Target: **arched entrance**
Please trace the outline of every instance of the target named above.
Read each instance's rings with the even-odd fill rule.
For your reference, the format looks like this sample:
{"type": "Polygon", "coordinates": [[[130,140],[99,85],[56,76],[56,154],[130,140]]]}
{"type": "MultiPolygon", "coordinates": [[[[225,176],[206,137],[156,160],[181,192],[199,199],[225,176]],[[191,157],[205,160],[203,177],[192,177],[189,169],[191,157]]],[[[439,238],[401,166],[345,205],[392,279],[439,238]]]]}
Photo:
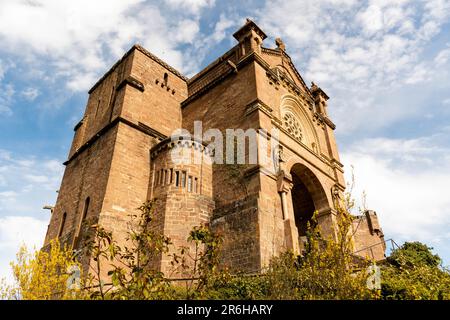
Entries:
{"type": "Polygon", "coordinates": [[[299,237],[304,237],[306,234],[308,222],[310,222],[313,215],[316,210],[320,212],[325,209],[329,208],[327,198],[324,190],[320,182],[313,172],[305,166],[301,164],[296,164],[292,167],[291,172],[293,186],[291,192],[295,223],[298,230],[299,237]]]}

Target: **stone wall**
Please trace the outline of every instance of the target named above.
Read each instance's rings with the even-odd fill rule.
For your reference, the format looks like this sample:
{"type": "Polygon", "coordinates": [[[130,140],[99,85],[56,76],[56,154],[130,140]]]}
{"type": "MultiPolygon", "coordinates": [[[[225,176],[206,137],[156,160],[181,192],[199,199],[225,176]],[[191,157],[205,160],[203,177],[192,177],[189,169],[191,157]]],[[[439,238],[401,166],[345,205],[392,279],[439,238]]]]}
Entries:
{"type": "Polygon", "coordinates": [[[379,223],[376,212],[368,209],[362,216],[358,216],[353,222],[352,228],[354,233],[354,248],[356,255],[377,261],[384,260],[385,258],[386,243],[384,241],[384,235],[379,223]]]}

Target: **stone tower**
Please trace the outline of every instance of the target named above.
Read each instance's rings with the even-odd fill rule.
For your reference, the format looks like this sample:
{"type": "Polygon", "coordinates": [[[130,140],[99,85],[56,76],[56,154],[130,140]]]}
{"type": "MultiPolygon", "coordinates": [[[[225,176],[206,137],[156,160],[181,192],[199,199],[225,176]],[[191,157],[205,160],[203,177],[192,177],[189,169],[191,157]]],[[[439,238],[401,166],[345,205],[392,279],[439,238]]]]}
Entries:
{"type": "MultiPolygon", "coordinates": [[[[59,194],[46,237],[46,245],[52,239],[58,237],[76,247],[82,245],[82,222],[90,218],[114,232],[117,239],[123,239],[126,232],[128,215],[148,199],[157,199],[156,224],[159,230],[174,240],[175,245],[185,245],[189,232],[194,225],[207,224],[224,237],[222,262],[232,268],[250,272],[262,270],[272,257],[288,249],[299,251],[303,244],[306,226],[314,211],[318,211],[318,221],[325,233],[333,234],[336,223],[335,201],[346,188],[334,134],[335,126],[328,114],[327,94],[317,85],[307,86],[291,60],[281,39],[277,39],[275,49],[262,46],[266,35],[253,21],[249,20],[235,33],[236,45],[193,77],[188,79],[140,46],[134,46],[90,90],[85,114],[75,129],[75,134],[59,194]],[[269,140],[273,128],[279,131],[277,150],[269,150],[270,156],[275,156],[280,163],[276,172],[267,171],[260,163],[239,165],[212,163],[212,154],[205,143],[196,139],[180,140],[169,138],[175,130],[180,129],[193,133],[196,121],[201,121],[204,130],[213,129],[226,134],[227,129],[264,129],[269,140]],[[202,159],[200,163],[183,164],[175,163],[170,155],[173,148],[184,149],[190,156],[202,159]]],[[[357,228],[365,229],[355,243],[367,246],[381,242],[383,236],[375,214],[368,214],[366,219],[361,218],[357,228]]],[[[371,251],[376,259],[384,258],[384,246],[371,251]]],[[[169,268],[167,258],[162,256],[158,264],[163,272],[169,268]]]]}

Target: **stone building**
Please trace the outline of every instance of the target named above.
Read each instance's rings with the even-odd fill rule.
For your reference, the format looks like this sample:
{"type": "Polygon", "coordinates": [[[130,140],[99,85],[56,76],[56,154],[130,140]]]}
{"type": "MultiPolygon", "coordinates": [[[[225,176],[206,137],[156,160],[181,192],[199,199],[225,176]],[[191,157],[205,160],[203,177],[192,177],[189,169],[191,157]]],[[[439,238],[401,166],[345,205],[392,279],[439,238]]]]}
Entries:
{"type": "MultiPolygon", "coordinates": [[[[318,211],[318,222],[324,233],[333,234],[337,218],[336,202],[345,190],[345,183],[334,134],[335,126],[328,114],[328,95],[315,84],[307,86],[288,54],[282,41],[277,39],[275,49],[262,46],[266,35],[253,21],[249,20],[235,33],[236,45],[193,77],[188,78],[140,46],[134,46],[91,88],[84,116],[74,128],[75,132],[58,197],[50,222],[45,243],[56,237],[78,249],[82,244],[83,222],[90,218],[113,232],[119,241],[123,241],[130,215],[147,199],[157,199],[155,227],[171,238],[175,245],[186,245],[186,239],[192,227],[206,223],[224,237],[222,262],[232,268],[251,272],[261,270],[272,257],[288,249],[299,252],[303,244],[306,226],[314,212],[318,211]],[[193,133],[195,121],[202,121],[203,130],[214,128],[224,132],[228,129],[265,129],[269,134],[274,127],[279,130],[279,149],[268,151],[280,161],[276,172],[266,170],[261,164],[233,165],[212,163],[212,154],[204,142],[193,139],[174,141],[171,137],[174,131],[181,128],[193,133]],[[203,159],[200,163],[181,164],[173,161],[170,151],[175,147],[186,149],[190,156],[203,159]]],[[[375,213],[369,212],[354,223],[356,248],[365,255],[369,252],[361,250],[384,241],[375,213]]],[[[370,247],[371,254],[377,261],[384,258],[384,245],[370,247]]],[[[162,256],[158,264],[164,272],[169,266],[167,257],[162,256]]]]}

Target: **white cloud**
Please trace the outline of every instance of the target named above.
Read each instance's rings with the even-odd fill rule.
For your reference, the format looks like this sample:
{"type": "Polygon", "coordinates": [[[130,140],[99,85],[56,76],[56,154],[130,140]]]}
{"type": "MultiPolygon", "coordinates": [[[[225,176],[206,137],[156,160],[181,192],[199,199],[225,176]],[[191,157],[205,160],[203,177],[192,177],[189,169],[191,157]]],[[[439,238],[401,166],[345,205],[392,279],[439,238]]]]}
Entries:
{"type": "Polygon", "coordinates": [[[18,194],[16,192],[12,191],[1,191],[0,194],[0,198],[15,198],[18,194]]]}
{"type": "Polygon", "coordinates": [[[6,73],[5,66],[4,67],[3,62],[0,58],[0,80],[1,82],[3,78],[5,73],[6,73]]]}
{"type": "Polygon", "coordinates": [[[33,156],[25,157],[18,157],[12,152],[0,149],[0,268],[0,278],[5,277],[11,279],[9,264],[13,259],[20,245],[24,243],[31,249],[34,245],[38,248],[42,245],[49,220],[49,212],[41,208],[45,205],[53,205],[56,200],[56,191],[59,186],[63,170],[61,162],[54,159],[39,159],[33,156]]]}
{"type": "Polygon", "coordinates": [[[210,8],[214,6],[215,2],[215,0],[165,0],[165,1],[168,5],[174,9],[181,9],[189,11],[187,12],[198,14],[201,10],[209,7],[210,8]]]}
{"type": "MultiPolygon", "coordinates": [[[[444,50],[428,61],[424,56],[425,49],[436,34],[449,22],[450,12],[450,0],[416,1],[411,0],[391,1],[380,0],[364,1],[310,1],[281,0],[268,2],[258,13],[258,20],[266,32],[274,36],[281,36],[287,45],[287,49],[304,75],[305,79],[317,82],[331,97],[329,111],[342,132],[350,133],[367,126],[366,119],[371,119],[371,125],[379,129],[384,126],[391,124],[405,116],[409,117],[422,111],[426,104],[411,109],[402,104],[394,104],[385,100],[394,96],[407,85],[421,85],[425,82],[446,83],[450,82],[450,77],[446,71],[450,69],[448,53],[444,50]],[[349,114],[353,114],[352,121],[347,120],[349,114]]],[[[423,93],[433,95],[432,88],[423,93]]]]}
{"type": "Polygon", "coordinates": [[[236,20],[232,19],[231,19],[224,14],[222,13],[219,18],[219,20],[216,24],[214,28],[214,31],[210,38],[208,38],[207,42],[217,43],[221,41],[226,38],[226,37],[230,35],[226,33],[231,27],[235,27],[236,25],[236,20]]]}
{"type": "Polygon", "coordinates": [[[10,262],[15,261],[15,255],[22,244],[26,245],[30,250],[34,248],[38,249],[42,246],[48,223],[45,221],[26,216],[6,216],[4,217],[0,217],[0,279],[6,278],[8,282],[12,283],[12,274],[10,266],[10,262]]]}
{"type": "Polygon", "coordinates": [[[83,0],[67,2],[56,0],[41,0],[27,1],[5,0],[0,3],[0,40],[3,45],[0,51],[27,62],[27,69],[41,70],[35,76],[50,83],[56,83],[62,78],[67,88],[74,91],[86,91],[134,42],[138,42],[175,67],[186,73],[192,72],[192,68],[198,67],[201,62],[191,57],[189,51],[179,49],[183,44],[192,43],[199,31],[199,14],[203,9],[214,7],[214,1],[189,1],[167,0],[168,8],[158,7],[153,1],[135,0],[101,0],[97,1],[83,0]]]}
{"type": "Polygon", "coordinates": [[[48,177],[46,176],[40,175],[28,174],[24,176],[25,179],[31,182],[38,183],[43,183],[48,182],[48,177]]]}
{"type": "Polygon", "coordinates": [[[56,199],[56,191],[59,187],[63,171],[63,166],[60,161],[53,159],[38,159],[32,156],[25,158],[16,156],[10,152],[4,150],[0,150],[0,212],[4,215],[19,215],[42,214],[42,206],[45,204],[52,204],[56,199]]]}
{"type": "Polygon", "coordinates": [[[183,43],[191,43],[195,38],[200,29],[197,21],[190,19],[185,19],[180,21],[177,27],[176,38],[175,38],[178,42],[183,43]]]}
{"type": "Polygon", "coordinates": [[[12,110],[11,108],[14,100],[13,99],[15,92],[14,86],[13,85],[9,83],[4,85],[0,82],[0,115],[10,115],[12,114],[12,110]]]}
{"type": "Polygon", "coordinates": [[[450,47],[449,47],[440,51],[436,56],[434,60],[434,61],[437,66],[441,66],[446,64],[450,59],[450,47]]]}
{"type": "MultiPolygon", "coordinates": [[[[448,183],[450,179],[450,169],[449,160],[450,148],[445,149],[434,141],[439,140],[436,136],[407,140],[382,138],[359,141],[354,145],[346,149],[341,155],[342,160],[346,167],[347,181],[351,179],[349,166],[353,164],[356,182],[354,192],[354,196],[358,199],[364,190],[367,194],[367,208],[377,211],[382,226],[387,238],[394,238],[397,242],[419,240],[438,247],[442,245],[445,251],[445,245],[450,239],[448,232],[450,225],[450,199],[448,195],[448,183]]],[[[449,132],[441,132],[446,136],[449,132]]]]}
{"type": "Polygon", "coordinates": [[[25,99],[29,101],[33,101],[40,95],[40,91],[36,88],[33,88],[29,87],[22,90],[21,94],[25,99]]]}

